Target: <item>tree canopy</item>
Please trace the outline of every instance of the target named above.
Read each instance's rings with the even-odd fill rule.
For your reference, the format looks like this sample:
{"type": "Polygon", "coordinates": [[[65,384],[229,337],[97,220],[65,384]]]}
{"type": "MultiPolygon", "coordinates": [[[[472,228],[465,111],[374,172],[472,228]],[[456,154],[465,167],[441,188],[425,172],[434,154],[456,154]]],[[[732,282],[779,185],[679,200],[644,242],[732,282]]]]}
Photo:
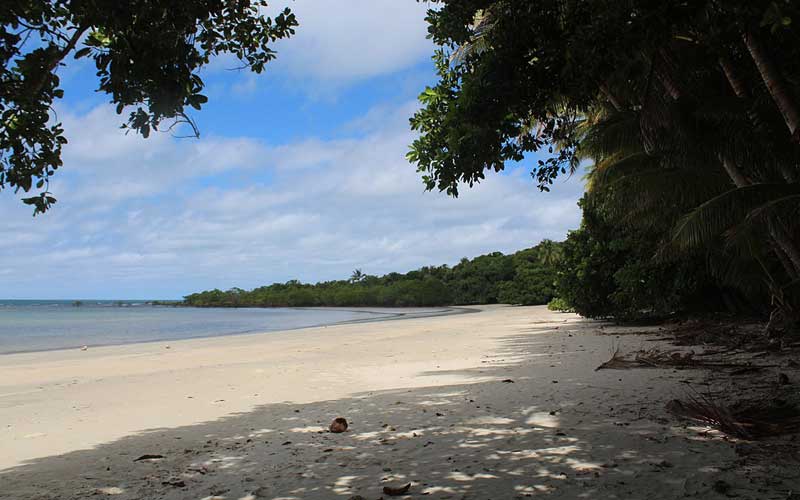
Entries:
{"type": "Polygon", "coordinates": [[[67,137],[53,110],[54,103],[64,97],[57,71],[70,57],[93,59],[98,81],[97,90],[108,95],[118,114],[128,113],[123,127],[146,137],[152,132],[186,124],[195,136],[199,133],[188,112],[191,108],[200,110],[207,101],[199,71],[217,55],[231,54],[252,71],[258,73],[277,55],[270,46],[274,41],[292,36],[298,23],[288,8],[271,18],[261,12],[268,6],[265,0],[187,0],[180,2],[160,0],[138,0],[121,2],[110,0],[50,1],[5,0],[0,8],[0,186],[22,191],[39,190],[38,195],[22,199],[35,208],[34,214],[46,211],[56,200],[48,190],[48,180],[62,164],[61,153],[67,137]]]}
{"type": "Polygon", "coordinates": [[[539,187],[545,191],[557,176],[590,164],[589,193],[583,211],[601,215],[590,231],[605,244],[613,240],[636,246],[635,255],[648,248],[648,259],[661,262],[678,259],[688,262],[700,254],[718,283],[732,285],[744,293],[759,288],[768,291],[776,325],[800,316],[800,184],[800,33],[796,28],[800,7],[795,1],[635,0],[547,0],[532,2],[519,0],[446,0],[428,14],[430,36],[440,46],[434,57],[440,80],[421,94],[422,109],[411,118],[411,126],[420,133],[407,156],[423,175],[426,187],[457,195],[459,186],[478,183],[488,171],[500,171],[511,161],[528,163],[539,187]],[[613,231],[599,230],[607,224],[613,231]]]}
{"type": "Polygon", "coordinates": [[[206,307],[211,306],[234,307],[256,306],[261,307],[296,306],[431,306],[503,303],[529,305],[546,304],[555,295],[556,267],[560,260],[560,243],[544,239],[539,245],[508,255],[495,252],[470,259],[464,258],[455,266],[428,266],[403,274],[394,272],[381,276],[367,275],[357,268],[350,279],[308,284],[296,280],[259,287],[248,291],[236,288],[227,291],[213,290],[190,294],[185,297],[186,305],[206,307]]]}

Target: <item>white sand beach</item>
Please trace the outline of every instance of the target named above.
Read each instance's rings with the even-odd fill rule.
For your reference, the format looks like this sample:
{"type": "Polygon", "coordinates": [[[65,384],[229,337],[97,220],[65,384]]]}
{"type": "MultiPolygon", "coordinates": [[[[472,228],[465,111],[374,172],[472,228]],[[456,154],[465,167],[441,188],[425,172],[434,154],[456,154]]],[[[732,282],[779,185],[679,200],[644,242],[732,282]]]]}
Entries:
{"type": "Polygon", "coordinates": [[[502,499],[534,497],[571,498],[722,498],[714,487],[725,483],[750,498],[787,498],[782,486],[756,497],[749,477],[732,467],[736,458],[731,441],[688,427],[662,411],[665,401],[686,395],[686,382],[702,381],[703,372],[653,369],[595,371],[617,345],[639,349],[649,337],[603,335],[599,323],[537,307],[488,306],[469,314],[335,326],[276,333],[0,356],[0,499],[75,499],[79,498],[249,500],[259,498],[280,499],[381,498],[383,487],[410,484],[409,498],[502,499]],[[348,419],[351,428],[341,435],[325,432],[330,421],[339,415],[348,419]],[[147,454],[158,458],[135,460],[147,454]]]}

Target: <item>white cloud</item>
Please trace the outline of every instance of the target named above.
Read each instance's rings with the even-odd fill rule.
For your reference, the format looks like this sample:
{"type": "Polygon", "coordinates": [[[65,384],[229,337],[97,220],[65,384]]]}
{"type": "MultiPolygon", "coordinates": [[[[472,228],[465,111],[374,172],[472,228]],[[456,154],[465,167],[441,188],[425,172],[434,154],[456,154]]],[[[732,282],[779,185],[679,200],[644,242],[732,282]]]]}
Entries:
{"type": "MultiPolygon", "coordinates": [[[[290,94],[296,91],[319,98],[335,98],[343,88],[380,76],[393,75],[430,59],[436,46],[427,37],[428,26],[425,20],[427,10],[437,6],[426,1],[406,0],[349,0],[345,2],[330,0],[272,1],[263,14],[273,16],[288,6],[295,14],[299,24],[293,37],[272,43],[271,48],[277,51],[277,58],[269,63],[262,75],[252,74],[233,54],[224,54],[214,58],[204,70],[208,85],[205,93],[212,96],[232,95],[245,99],[257,94],[262,87],[277,82],[283,91],[290,94]]],[[[417,90],[421,82],[418,76],[407,82],[397,81],[397,85],[410,84],[417,90]]]]}
{"type": "MultiPolygon", "coordinates": [[[[287,4],[297,16],[300,25],[294,37],[278,45],[279,55],[278,64],[286,67],[295,75],[325,80],[348,81],[386,74],[405,68],[419,61],[421,57],[432,54],[433,46],[431,41],[426,39],[428,25],[423,21],[429,4],[412,0],[352,0],[345,3],[332,0],[297,0],[287,4]]],[[[272,7],[283,7],[279,2],[273,2],[272,7]]]]}
{"type": "Polygon", "coordinates": [[[496,250],[511,251],[532,245],[544,237],[560,239],[580,221],[576,201],[581,191],[579,179],[557,184],[552,193],[539,193],[525,171],[489,176],[484,183],[454,199],[423,191],[421,179],[404,157],[412,136],[407,124],[410,105],[382,109],[383,120],[371,122],[370,133],[336,141],[311,138],[284,145],[270,145],[254,139],[213,137],[196,140],[178,140],[165,136],[146,140],[119,135],[116,115],[102,107],[82,116],[68,115],[71,142],[65,150],[66,164],[53,188],[60,201],[51,213],[31,220],[29,209],[5,193],[0,197],[1,229],[7,236],[0,248],[0,297],[41,296],[175,297],[201,288],[238,286],[247,287],[295,278],[310,281],[346,277],[355,266],[373,274],[407,270],[425,265],[457,262],[459,258],[496,250]]]}

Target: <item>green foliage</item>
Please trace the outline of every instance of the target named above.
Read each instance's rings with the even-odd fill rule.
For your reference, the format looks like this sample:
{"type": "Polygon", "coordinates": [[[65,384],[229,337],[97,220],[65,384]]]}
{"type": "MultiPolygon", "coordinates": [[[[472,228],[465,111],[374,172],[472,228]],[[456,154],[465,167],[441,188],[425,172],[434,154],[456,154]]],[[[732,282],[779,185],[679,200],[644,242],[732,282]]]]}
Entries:
{"type": "Polygon", "coordinates": [[[187,295],[184,303],[193,306],[242,307],[247,306],[270,307],[351,306],[378,306],[385,307],[458,305],[500,303],[531,305],[547,303],[554,295],[557,264],[560,258],[560,243],[545,240],[537,246],[509,255],[496,252],[471,259],[464,259],[455,266],[424,267],[404,274],[392,273],[380,277],[367,275],[357,268],[350,279],[310,284],[293,281],[265,286],[248,291],[236,288],[227,291],[213,290],[187,295]]]}
{"type": "Polygon", "coordinates": [[[571,306],[563,299],[556,297],[551,300],[547,305],[548,310],[552,311],[561,312],[574,312],[571,306]]]}
{"type": "Polygon", "coordinates": [[[498,291],[498,301],[504,303],[526,305],[545,304],[555,296],[556,274],[556,266],[562,258],[561,244],[548,240],[543,240],[540,244],[531,249],[518,252],[513,256],[514,274],[513,280],[500,283],[498,291]]]}
{"type": "Polygon", "coordinates": [[[79,2],[4,0],[0,11],[0,190],[7,187],[19,191],[40,190],[40,195],[24,198],[24,203],[34,206],[34,214],[46,211],[56,200],[47,189],[49,179],[62,164],[61,150],[67,139],[52,110],[55,101],[63,97],[57,70],[69,55],[93,59],[98,79],[98,91],[108,95],[118,114],[129,111],[127,122],[121,126],[147,137],[154,131],[171,129],[180,124],[189,126],[192,135],[200,134],[187,112],[189,107],[199,111],[208,99],[202,92],[205,84],[198,74],[217,55],[231,54],[252,71],[259,73],[277,54],[269,47],[272,42],[292,35],[297,24],[295,17],[287,8],[272,19],[259,13],[268,4],[263,0],[187,0],[179,2],[160,0],[117,1],[93,0],[79,2]]]}
{"type": "Polygon", "coordinates": [[[508,161],[526,163],[543,191],[558,175],[575,170],[581,162],[592,163],[583,226],[569,237],[563,248],[565,267],[559,277],[558,295],[584,315],[626,318],[667,314],[693,307],[718,308],[702,298],[707,295],[743,295],[758,308],[771,301],[784,317],[800,318],[800,107],[800,31],[796,29],[800,5],[788,0],[702,2],[634,0],[617,2],[546,0],[531,2],[500,0],[444,0],[428,16],[430,37],[440,46],[433,57],[440,80],[421,94],[422,108],[410,120],[418,135],[407,156],[422,174],[426,187],[457,195],[459,185],[479,183],[487,171],[500,171],[508,161]]]}
{"type": "MultiPolygon", "coordinates": [[[[564,256],[558,271],[557,296],[576,312],[587,317],[632,320],[664,317],[678,313],[708,311],[729,310],[744,301],[743,292],[729,286],[711,272],[707,264],[708,255],[684,253],[673,257],[659,255],[659,250],[671,236],[670,230],[676,216],[665,217],[659,225],[644,228],[621,223],[613,211],[608,210],[598,192],[581,199],[583,219],[580,229],[570,232],[563,246],[564,256]]],[[[757,302],[758,298],[751,298],[750,303],[757,302]]]]}

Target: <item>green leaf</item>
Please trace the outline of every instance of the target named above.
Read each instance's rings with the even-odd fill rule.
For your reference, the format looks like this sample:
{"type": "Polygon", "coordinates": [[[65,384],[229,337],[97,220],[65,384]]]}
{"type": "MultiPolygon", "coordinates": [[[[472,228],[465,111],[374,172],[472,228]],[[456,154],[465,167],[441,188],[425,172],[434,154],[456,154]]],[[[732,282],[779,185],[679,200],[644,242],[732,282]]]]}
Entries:
{"type": "Polygon", "coordinates": [[[79,49],[74,55],[74,59],[78,59],[87,56],[91,51],[91,47],[86,47],[79,49]]]}

